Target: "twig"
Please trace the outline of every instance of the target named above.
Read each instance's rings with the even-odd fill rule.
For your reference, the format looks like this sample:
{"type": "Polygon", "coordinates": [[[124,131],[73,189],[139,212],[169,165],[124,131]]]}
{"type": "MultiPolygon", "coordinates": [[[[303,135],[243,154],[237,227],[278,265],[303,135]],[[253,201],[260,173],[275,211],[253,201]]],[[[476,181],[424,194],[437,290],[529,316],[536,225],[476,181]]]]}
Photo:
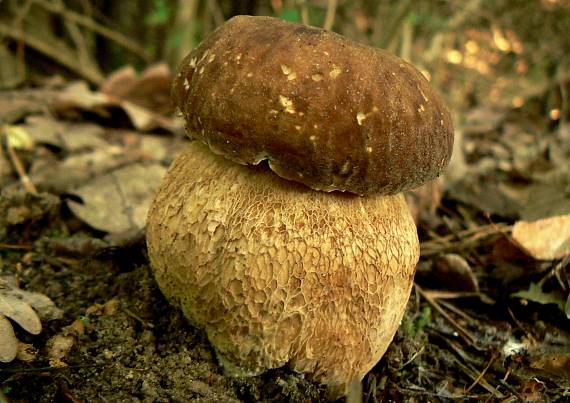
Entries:
{"type": "Polygon", "coordinates": [[[501,398],[501,399],[505,397],[505,395],[483,378],[479,378],[479,374],[471,368],[461,362],[455,357],[454,358],[456,363],[461,369],[464,373],[474,380],[478,380],[478,384],[489,392],[493,394],[497,398],[501,398]]]}
{"type": "Polygon", "coordinates": [[[19,250],[32,250],[34,246],[30,245],[15,245],[0,243],[0,249],[19,250]]]}
{"type": "Polygon", "coordinates": [[[507,389],[515,396],[518,401],[523,403],[527,401],[521,396],[515,388],[510,385],[505,381],[501,380],[499,380],[499,383],[507,389]]]}
{"type": "Polygon", "coordinates": [[[152,329],[153,327],[154,329],[154,324],[151,323],[146,321],[136,314],[127,308],[123,308],[123,310],[126,314],[142,324],[144,326],[152,329]]]}
{"type": "Polygon", "coordinates": [[[452,304],[445,301],[439,301],[438,303],[450,311],[460,316],[465,320],[469,322],[471,322],[471,324],[478,324],[478,321],[463,311],[452,304]]]}
{"type": "Polygon", "coordinates": [[[308,25],[310,25],[310,21],[308,8],[306,0],[297,0],[297,3],[300,9],[301,19],[303,24],[308,25]]]}
{"type": "Polygon", "coordinates": [[[397,11],[397,14],[389,19],[392,21],[384,32],[386,32],[382,39],[379,43],[379,48],[387,49],[391,47],[393,42],[396,37],[400,27],[407,16],[411,11],[415,3],[414,1],[410,0],[406,0],[405,2],[401,3],[397,11]]]}
{"type": "Polygon", "coordinates": [[[208,0],[207,2],[207,6],[209,11],[213,18],[216,27],[221,25],[224,21],[224,16],[220,7],[217,1],[215,0],[208,0]]]}
{"type": "Polygon", "coordinates": [[[192,50],[196,28],[197,16],[200,0],[178,0],[176,7],[175,20],[171,29],[169,29],[168,36],[171,39],[175,37],[179,40],[179,45],[168,54],[169,61],[173,64],[177,64],[180,60],[192,50]]]}
{"type": "Polygon", "coordinates": [[[420,349],[413,354],[412,357],[398,368],[397,371],[399,371],[401,370],[412,362],[422,353],[425,348],[425,345],[422,345],[420,349]]]}
{"type": "Polygon", "coordinates": [[[494,304],[495,302],[494,300],[485,294],[480,292],[469,292],[461,291],[463,292],[450,291],[446,291],[430,290],[429,292],[432,298],[440,300],[452,299],[471,298],[479,298],[483,302],[487,304],[494,304]]]}
{"type": "MultiPolygon", "coordinates": [[[[65,19],[64,24],[66,28],[69,33],[72,40],[75,45],[79,61],[83,65],[96,65],[90,55],[89,48],[83,34],[76,23],[69,19],[65,19]]],[[[64,4],[62,0],[54,0],[58,7],[64,8],[64,4]]]]}
{"type": "Polygon", "coordinates": [[[152,56],[140,45],[126,36],[118,32],[112,30],[98,23],[91,18],[68,9],[63,4],[55,4],[45,0],[32,0],[38,5],[52,13],[62,15],[67,19],[85,27],[113,41],[137,55],[147,62],[152,61],[152,56]]]}
{"type": "Polygon", "coordinates": [[[491,358],[486,366],[476,379],[473,382],[466,390],[466,392],[470,392],[481,380],[492,364],[497,358],[497,354],[494,354],[491,358]]]}
{"type": "Polygon", "coordinates": [[[88,69],[81,65],[74,56],[64,51],[60,48],[55,47],[39,38],[35,36],[17,30],[5,24],[0,22],[0,35],[8,36],[18,41],[22,41],[39,52],[58,62],[94,84],[99,85],[103,82],[103,77],[100,72],[88,69]]]}
{"type": "Polygon", "coordinates": [[[75,369],[97,367],[104,367],[109,365],[107,364],[84,364],[82,365],[77,365],[55,366],[42,367],[30,368],[0,368],[0,373],[17,373],[15,374],[23,373],[48,372],[69,369],[75,369]]]}
{"type": "Polygon", "coordinates": [[[473,247],[490,237],[508,232],[513,228],[510,225],[493,223],[492,225],[481,226],[464,230],[454,235],[448,235],[434,240],[426,241],[421,243],[421,256],[426,257],[458,250],[465,249],[469,247],[473,247]]]}
{"type": "Polygon", "coordinates": [[[28,193],[37,194],[37,190],[35,186],[30,179],[25,170],[23,165],[8,138],[6,138],[6,145],[7,151],[13,166],[18,174],[24,188],[28,193]]]}
{"type": "Polygon", "coordinates": [[[327,5],[327,9],[324,22],[323,27],[326,30],[331,30],[333,26],[336,14],[337,4],[337,0],[328,0],[327,5]]]}
{"type": "Polygon", "coordinates": [[[456,321],[441,307],[437,301],[430,296],[428,292],[423,291],[421,287],[415,284],[415,286],[421,296],[434,308],[457,329],[460,335],[472,346],[475,342],[475,337],[466,329],[456,321]]]}

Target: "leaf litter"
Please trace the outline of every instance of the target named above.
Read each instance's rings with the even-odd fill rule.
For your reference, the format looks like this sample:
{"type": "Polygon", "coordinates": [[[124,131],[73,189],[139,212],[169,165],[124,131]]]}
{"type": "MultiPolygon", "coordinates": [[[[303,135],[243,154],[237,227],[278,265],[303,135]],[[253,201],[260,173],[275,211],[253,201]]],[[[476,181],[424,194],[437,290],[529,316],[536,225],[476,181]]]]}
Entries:
{"type": "Polygon", "coordinates": [[[37,336],[42,330],[41,318],[47,321],[59,319],[63,316],[63,311],[55,306],[54,302],[46,296],[40,293],[27,291],[19,289],[16,284],[15,278],[10,276],[1,276],[0,282],[0,362],[9,362],[15,359],[18,351],[18,339],[17,339],[9,319],[16,323],[29,333],[37,336]]]}

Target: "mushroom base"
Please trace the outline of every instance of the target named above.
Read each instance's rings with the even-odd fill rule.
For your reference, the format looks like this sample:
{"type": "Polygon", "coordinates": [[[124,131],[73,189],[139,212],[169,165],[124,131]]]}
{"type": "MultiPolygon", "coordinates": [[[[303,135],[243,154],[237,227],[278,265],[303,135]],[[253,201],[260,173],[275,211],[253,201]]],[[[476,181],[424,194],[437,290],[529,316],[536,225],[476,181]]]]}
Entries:
{"type": "Polygon", "coordinates": [[[280,178],[263,167],[240,166],[213,154],[204,146],[195,142],[174,161],[159,189],[148,216],[147,241],[150,260],[159,286],[168,299],[182,309],[187,318],[205,330],[225,369],[231,376],[256,375],[268,369],[286,365],[328,385],[333,395],[344,394],[352,381],[361,379],[382,357],[397,330],[409,296],[419,252],[416,229],[403,195],[362,197],[348,194],[319,192],[280,178]]]}

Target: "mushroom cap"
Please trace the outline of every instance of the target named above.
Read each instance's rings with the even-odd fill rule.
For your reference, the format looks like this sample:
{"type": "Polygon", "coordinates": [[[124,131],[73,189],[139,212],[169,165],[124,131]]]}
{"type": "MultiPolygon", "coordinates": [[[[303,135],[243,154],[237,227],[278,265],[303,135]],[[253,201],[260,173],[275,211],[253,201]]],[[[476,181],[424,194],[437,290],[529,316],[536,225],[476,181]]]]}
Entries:
{"type": "Polygon", "coordinates": [[[333,395],[345,393],[352,380],[361,380],[383,355],[398,327],[408,299],[419,254],[419,245],[415,226],[402,194],[384,196],[376,195],[364,198],[352,194],[315,192],[305,186],[268,174],[266,167],[244,167],[212,153],[200,142],[192,142],[187,150],[175,159],[158,191],[149,213],[147,232],[148,252],[157,282],[168,299],[180,307],[189,319],[205,330],[225,369],[231,375],[256,375],[267,369],[288,366],[330,386],[333,395]]]}
{"type": "Polygon", "coordinates": [[[392,194],[415,187],[438,176],[449,162],[453,141],[453,129],[450,115],[443,102],[420,72],[410,64],[382,50],[358,44],[332,32],[266,17],[239,16],[230,19],[209,36],[181,62],[172,87],[173,100],[185,118],[189,135],[205,143],[216,153],[241,164],[256,164],[266,159],[271,169],[281,177],[302,183],[314,189],[329,191],[339,190],[359,194],[392,194]]]}

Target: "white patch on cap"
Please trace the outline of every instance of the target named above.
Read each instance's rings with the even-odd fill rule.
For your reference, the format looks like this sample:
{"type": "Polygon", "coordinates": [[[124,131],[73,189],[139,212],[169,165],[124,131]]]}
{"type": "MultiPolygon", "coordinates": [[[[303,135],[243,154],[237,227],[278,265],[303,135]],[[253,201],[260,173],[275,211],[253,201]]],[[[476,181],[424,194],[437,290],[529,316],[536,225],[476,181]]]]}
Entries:
{"type": "Polygon", "coordinates": [[[338,66],[334,65],[333,64],[331,71],[329,72],[329,76],[333,79],[335,79],[340,75],[341,71],[341,70],[338,66]]]}
{"type": "Polygon", "coordinates": [[[287,80],[291,81],[296,79],[297,76],[295,72],[293,72],[291,68],[289,66],[285,65],[281,64],[283,65],[280,65],[282,72],[287,76],[287,80]]]}
{"type": "Polygon", "coordinates": [[[208,48],[203,54],[199,60],[198,60],[197,64],[200,64],[208,55],[210,51],[208,48]]]}
{"type": "Polygon", "coordinates": [[[284,107],[286,113],[294,114],[296,113],[293,102],[292,100],[282,95],[279,95],[279,100],[280,104],[284,107]]]}

